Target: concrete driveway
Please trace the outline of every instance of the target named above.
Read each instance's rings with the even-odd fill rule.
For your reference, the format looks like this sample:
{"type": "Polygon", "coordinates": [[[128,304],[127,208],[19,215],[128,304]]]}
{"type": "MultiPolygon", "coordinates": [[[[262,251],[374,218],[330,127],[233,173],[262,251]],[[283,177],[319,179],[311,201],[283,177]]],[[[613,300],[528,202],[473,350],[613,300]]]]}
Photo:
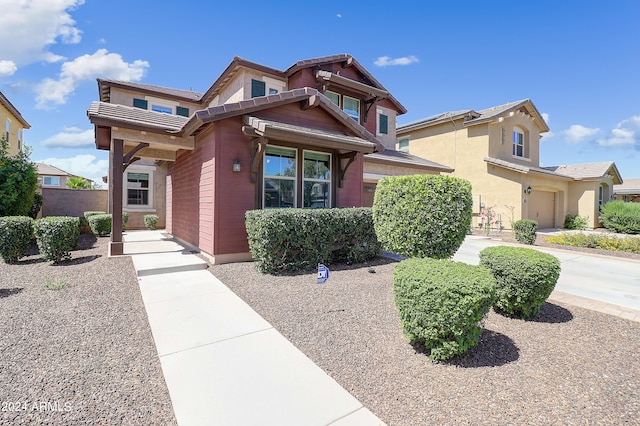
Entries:
{"type": "MultiPolygon", "coordinates": [[[[561,274],[555,289],[557,291],[625,308],[640,311],[640,262],[604,256],[585,254],[584,253],[530,246],[531,248],[554,255],[561,261],[561,274]]],[[[468,236],[452,259],[471,264],[479,264],[478,252],[487,247],[506,244],[502,242],[482,237],[468,236]]]]}

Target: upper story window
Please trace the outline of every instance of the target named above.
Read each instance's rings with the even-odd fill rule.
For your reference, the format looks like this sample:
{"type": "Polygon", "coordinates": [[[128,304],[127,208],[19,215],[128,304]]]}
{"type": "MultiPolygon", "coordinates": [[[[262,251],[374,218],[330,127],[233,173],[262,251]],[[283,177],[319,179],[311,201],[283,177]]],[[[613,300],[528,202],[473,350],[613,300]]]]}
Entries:
{"type": "Polygon", "coordinates": [[[386,114],[379,113],[378,116],[378,133],[381,134],[387,135],[388,133],[388,124],[389,118],[386,114]]]}
{"type": "Polygon", "coordinates": [[[161,105],[152,105],[151,111],[152,109],[152,111],[164,113],[171,114],[173,113],[173,109],[170,107],[165,106],[161,105]]]}
{"type": "Polygon", "coordinates": [[[151,111],[164,113],[171,114],[175,114],[180,116],[189,117],[190,108],[178,106],[177,102],[165,101],[159,98],[155,98],[147,97],[148,99],[133,98],[133,107],[148,110],[149,108],[149,100],[151,100],[151,111]]]}
{"type": "Polygon", "coordinates": [[[519,128],[514,128],[513,133],[513,142],[512,155],[516,157],[520,157],[525,158],[525,131],[519,128]]]}
{"type": "Polygon", "coordinates": [[[285,89],[285,83],[275,79],[270,78],[265,76],[262,80],[252,79],[251,82],[251,98],[259,97],[261,96],[278,94],[285,89]]]}
{"type": "Polygon", "coordinates": [[[409,152],[409,141],[411,141],[407,138],[403,139],[400,139],[398,143],[398,150],[404,152],[409,152]]]}
{"type": "Polygon", "coordinates": [[[6,121],[6,131],[5,136],[8,143],[9,140],[10,130],[11,124],[11,120],[7,118],[6,121]]]}
{"type": "Polygon", "coordinates": [[[342,95],[338,93],[329,91],[325,91],[324,94],[326,96],[336,105],[340,108],[352,118],[357,122],[359,122],[360,112],[360,100],[346,95],[342,95]]]}
{"type": "Polygon", "coordinates": [[[337,93],[329,91],[325,91],[325,96],[331,100],[334,104],[341,108],[341,95],[337,93]]]}
{"type": "Polygon", "coordinates": [[[43,186],[59,186],[60,184],[59,177],[53,176],[44,176],[43,179],[43,186]]]}

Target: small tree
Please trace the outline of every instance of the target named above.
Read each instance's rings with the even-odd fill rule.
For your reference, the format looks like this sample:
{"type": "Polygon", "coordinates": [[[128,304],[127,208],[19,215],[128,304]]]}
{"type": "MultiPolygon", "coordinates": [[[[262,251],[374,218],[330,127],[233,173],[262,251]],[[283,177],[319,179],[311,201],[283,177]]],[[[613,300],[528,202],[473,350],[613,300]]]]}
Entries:
{"type": "Polygon", "coordinates": [[[68,179],[65,184],[68,188],[77,189],[92,189],[92,185],[90,181],[81,177],[77,177],[76,176],[68,178],[68,179]]]}
{"type": "Polygon", "coordinates": [[[34,202],[34,196],[37,186],[37,173],[35,165],[30,159],[31,149],[25,146],[18,154],[11,156],[8,153],[8,143],[5,137],[0,138],[0,216],[28,216],[34,202]]]}

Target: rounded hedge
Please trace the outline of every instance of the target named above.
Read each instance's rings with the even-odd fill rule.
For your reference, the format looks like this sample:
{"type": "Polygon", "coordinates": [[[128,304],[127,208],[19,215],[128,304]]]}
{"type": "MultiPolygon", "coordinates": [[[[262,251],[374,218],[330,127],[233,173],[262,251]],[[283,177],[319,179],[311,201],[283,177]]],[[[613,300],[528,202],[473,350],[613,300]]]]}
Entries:
{"type": "Polygon", "coordinates": [[[470,229],[472,213],[472,205],[471,184],[466,180],[448,176],[434,175],[387,176],[378,182],[374,198],[373,213],[376,234],[383,249],[401,255],[411,257],[429,257],[442,259],[451,257],[459,248],[470,229]]]}
{"type": "Polygon", "coordinates": [[[16,263],[20,258],[25,257],[33,232],[33,218],[25,216],[8,216],[6,217],[0,217],[0,255],[6,263],[16,263]]]}
{"type": "Polygon", "coordinates": [[[92,231],[96,236],[106,236],[111,233],[112,225],[112,214],[95,214],[88,216],[87,220],[92,231]]]}
{"type": "Polygon", "coordinates": [[[34,231],[40,253],[44,259],[56,262],[63,260],[69,260],[71,257],[71,253],[77,246],[79,235],[79,218],[75,217],[55,216],[50,216],[35,221],[34,227],[34,231]]]}
{"type": "Polygon", "coordinates": [[[489,311],[494,301],[495,293],[495,281],[490,271],[482,267],[449,260],[423,259],[412,258],[400,262],[394,269],[394,280],[393,285],[396,305],[399,312],[404,332],[410,342],[422,344],[431,351],[429,358],[433,360],[445,360],[464,353],[470,348],[476,345],[482,332],[480,322],[489,311]]]}
{"type": "Polygon", "coordinates": [[[485,248],[479,253],[481,266],[488,268],[496,279],[496,301],[494,305],[496,311],[524,319],[530,319],[536,316],[556,285],[561,269],[560,262],[555,256],[532,249],[520,247],[499,246],[485,248]]]}
{"type": "Polygon", "coordinates": [[[604,226],[608,229],[618,233],[633,234],[640,234],[640,203],[617,201],[611,201],[602,206],[600,217],[600,219],[604,226]]]}
{"type": "Polygon", "coordinates": [[[159,219],[159,216],[154,214],[149,214],[143,216],[144,223],[146,228],[150,230],[155,230],[159,219]]]}
{"type": "Polygon", "coordinates": [[[536,241],[538,222],[533,220],[525,219],[514,221],[513,225],[514,236],[516,240],[522,244],[533,245],[536,241]]]}

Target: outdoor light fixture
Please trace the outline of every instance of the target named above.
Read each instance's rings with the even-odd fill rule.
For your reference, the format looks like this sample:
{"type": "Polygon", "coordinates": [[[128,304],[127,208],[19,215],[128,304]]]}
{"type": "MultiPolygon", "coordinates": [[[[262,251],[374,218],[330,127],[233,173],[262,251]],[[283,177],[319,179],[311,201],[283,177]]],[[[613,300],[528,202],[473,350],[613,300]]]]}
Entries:
{"type": "Polygon", "coordinates": [[[233,164],[232,168],[233,172],[240,172],[241,170],[241,164],[240,159],[236,157],[233,162],[233,164]]]}
{"type": "Polygon", "coordinates": [[[525,194],[529,195],[532,193],[532,189],[531,186],[528,186],[524,191],[525,194]]]}

